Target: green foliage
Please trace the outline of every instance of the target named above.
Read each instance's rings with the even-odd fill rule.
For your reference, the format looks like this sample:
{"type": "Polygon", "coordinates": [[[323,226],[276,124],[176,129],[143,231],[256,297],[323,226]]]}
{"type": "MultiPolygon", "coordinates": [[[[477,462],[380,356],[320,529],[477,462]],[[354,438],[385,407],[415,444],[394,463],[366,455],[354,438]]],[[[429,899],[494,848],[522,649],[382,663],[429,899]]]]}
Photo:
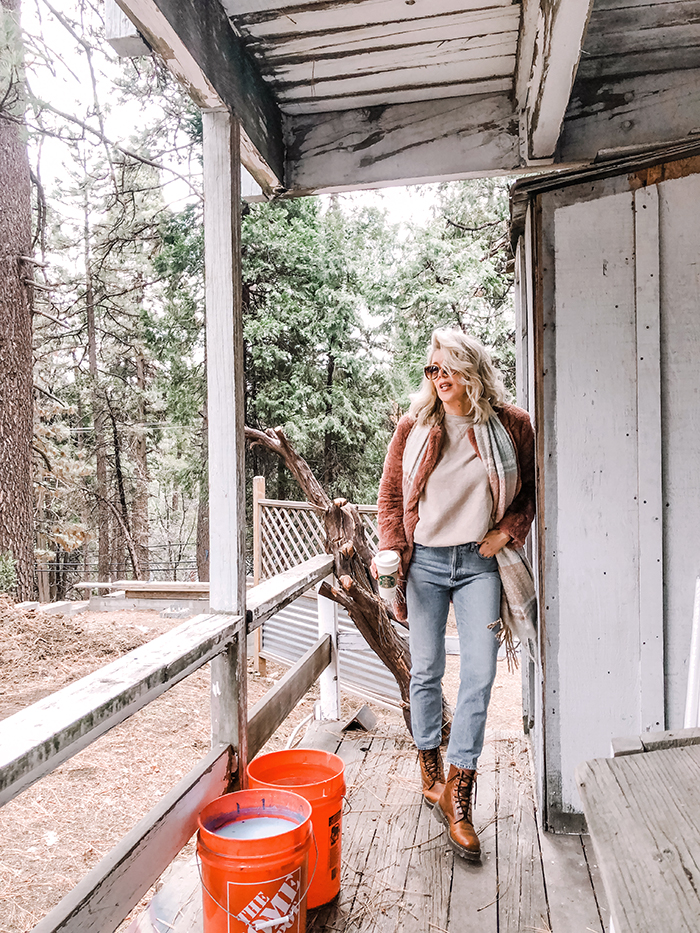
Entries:
{"type": "MultiPolygon", "coordinates": [[[[318,198],[252,206],[244,220],[243,235],[247,422],[254,426],[281,426],[331,494],[362,501],[374,500],[390,426],[390,407],[385,367],[375,351],[373,330],[367,325],[372,262],[379,240],[387,235],[385,219],[372,209],[343,210],[337,198],[324,205],[318,198]]],[[[288,494],[285,476],[277,471],[277,495],[288,494]]],[[[258,454],[253,469],[261,468],[258,454]]]]}
{"type": "Polygon", "coordinates": [[[17,578],[14,559],[11,552],[4,552],[0,554],[0,594],[6,594],[10,595],[14,593],[17,585],[17,578]]]}
{"type": "Polygon", "coordinates": [[[403,260],[397,276],[396,306],[388,321],[391,334],[390,345],[394,358],[394,388],[401,407],[407,407],[409,393],[418,385],[431,333],[437,327],[459,327],[476,337],[490,349],[510,388],[514,391],[514,322],[511,259],[507,234],[508,214],[508,186],[505,180],[484,179],[438,185],[433,219],[423,228],[414,228],[404,245],[403,260]]]}

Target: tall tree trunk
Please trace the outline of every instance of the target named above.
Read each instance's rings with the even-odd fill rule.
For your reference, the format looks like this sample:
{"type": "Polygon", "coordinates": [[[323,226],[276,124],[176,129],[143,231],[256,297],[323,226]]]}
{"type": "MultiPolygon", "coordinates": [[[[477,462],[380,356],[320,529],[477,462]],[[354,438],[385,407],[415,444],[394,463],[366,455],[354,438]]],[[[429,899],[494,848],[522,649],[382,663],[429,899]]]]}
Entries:
{"type": "Polygon", "coordinates": [[[202,422],[201,442],[202,446],[202,473],[200,481],[197,521],[196,556],[198,578],[200,582],[209,582],[209,508],[208,485],[208,418],[205,412],[202,422]]]}
{"type": "Polygon", "coordinates": [[[31,297],[24,280],[32,278],[33,266],[22,258],[29,257],[32,249],[30,172],[26,145],[23,138],[24,91],[21,46],[19,31],[20,0],[0,0],[0,59],[8,65],[9,82],[0,77],[0,220],[0,553],[10,552],[15,560],[17,579],[17,596],[23,600],[30,599],[34,588],[32,454],[33,421],[32,371],[33,365],[32,346],[31,297]]]}
{"type": "Polygon", "coordinates": [[[95,298],[91,270],[89,207],[86,188],[84,196],[84,249],[86,296],[85,295],[88,338],[88,355],[91,389],[92,416],[95,439],[98,528],[98,580],[105,582],[110,579],[110,542],[109,538],[110,512],[108,504],[108,484],[105,430],[106,413],[104,401],[100,392],[97,359],[97,345],[95,311],[95,298]]]}
{"type": "Polygon", "coordinates": [[[139,557],[142,579],[149,579],[149,518],[148,514],[149,494],[149,478],[147,448],[147,439],[145,427],[146,413],[145,392],[146,388],[145,365],[143,357],[139,355],[136,360],[136,371],[139,393],[137,403],[137,414],[140,425],[136,437],[134,447],[134,458],[136,470],[135,484],[136,490],[132,505],[132,530],[136,551],[139,557]]]}
{"type": "Polygon", "coordinates": [[[109,409],[109,415],[112,427],[114,456],[114,469],[118,495],[118,504],[114,505],[113,513],[118,522],[116,533],[119,543],[119,558],[121,562],[125,547],[128,552],[132,567],[134,579],[141,580],[142,576],[140,564],[129,523],[129,512],[126,497],[121,457],[121,445],[115,416],[110,404],[109,409]]]}

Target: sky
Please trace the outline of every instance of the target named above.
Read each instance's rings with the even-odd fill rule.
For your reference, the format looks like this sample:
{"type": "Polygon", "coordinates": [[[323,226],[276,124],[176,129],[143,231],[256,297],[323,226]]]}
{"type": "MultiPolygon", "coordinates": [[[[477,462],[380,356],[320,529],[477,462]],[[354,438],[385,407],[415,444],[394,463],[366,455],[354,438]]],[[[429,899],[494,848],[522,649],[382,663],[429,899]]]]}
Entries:
{"type": "MultiPolygon", "coordinates": [[[[26,32],[39,39],[30,46],[28,77],[33,94],[65,112],[83,114],[93,101],[93,89],[86,56],[77,50],[77,42],[55,18],[45,0],[22,0],[22,23],[26,32]]],[[[428,222],[435,199],[433,184],[417,187],[397,187],[353,193],[341,196],[346,203],[356,205],[368,204],[385,209],[390,222],[403,225],[409,222],[422,225],[428,222]]],[[[114,77],[120,71],[117,55],[107,46],[108,56],[96,55],[98,95],[104,110],[105,127],[108,137],[127,146],[132,130],[144,118],[140,103],[113,108],[109,106],[114,77]]],[[[43,185],[49,190],[70,171],[70,163],[66,161],[67,148],[55,140],[45,139],[42,143],[41,172],[43,185]]],[[[164,173],[165,186],[162,194],[173,209],[180,209],[192,197],[185,184],[164,173]]],[[[77,18],[76,0],[49,0],[51,6],[71,19],[77,18]]]]}

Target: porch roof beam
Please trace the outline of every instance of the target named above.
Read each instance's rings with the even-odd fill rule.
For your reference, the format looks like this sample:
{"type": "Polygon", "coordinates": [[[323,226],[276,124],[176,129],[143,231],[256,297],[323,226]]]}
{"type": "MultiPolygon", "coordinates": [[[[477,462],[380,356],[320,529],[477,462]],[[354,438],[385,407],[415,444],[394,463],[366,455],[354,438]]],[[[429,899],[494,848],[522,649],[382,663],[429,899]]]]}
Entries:
{"type": "Polygon", "coordinates": [[[594,0],[523,0],[522,20],[515,83],[516,100],[520,111],[521,154],[527,163],[552,162],[578,67],[582,47],[594,0]]]}
{"type": "Polygon", "coordinates": [[[287,181],[290,195],[299,195],[512,173],[521,167],[518,138],[518,116],[508,92],[501,92],[333,112],[287,116],[287,181]]]}
{"type": "Polygon", "coordinates": [[[235,33],[219,0],[117,0],[118,4],[149,44],[164,60],[169,68],[187,89],[196,104],[205,110],[229,109],[241,125],[241,161],[267,195],[284,185],[284,146],[281,113],[274,98],[239,36],[235,33]]]}

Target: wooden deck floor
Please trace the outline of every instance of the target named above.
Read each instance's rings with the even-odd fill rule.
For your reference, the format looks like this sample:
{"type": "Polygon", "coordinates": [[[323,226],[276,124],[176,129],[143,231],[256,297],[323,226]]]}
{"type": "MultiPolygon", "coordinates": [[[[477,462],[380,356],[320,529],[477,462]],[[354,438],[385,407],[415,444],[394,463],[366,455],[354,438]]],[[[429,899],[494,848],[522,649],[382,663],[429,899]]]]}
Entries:
{"type": "MultiPolygon", "coordinates": [[[[475,823],[482,845],[482,863],[475,865],[455,856],[445,841],[444,829],[421,801],[417,756],[411,740],[400,726],[376,735],[357,731],[341,737],[329,727],[316,728],[303,743],[338,753],[346,763],[347,796],[343,820],[343,866],[341,892],[335,903],[308,913],[307,933],[541,933],[608,933],[608,914],[588,837],[547,835],[538,831],[526,741],[521,736],[490,736],[480,762],[475,823]]],[[[182,868],[155,899],[148,911],[132,924],[128,933],[201,933],[200,895],[194,866],[182,868]],[[190,895],[174,911],[173,886],[190,895]]]]}

